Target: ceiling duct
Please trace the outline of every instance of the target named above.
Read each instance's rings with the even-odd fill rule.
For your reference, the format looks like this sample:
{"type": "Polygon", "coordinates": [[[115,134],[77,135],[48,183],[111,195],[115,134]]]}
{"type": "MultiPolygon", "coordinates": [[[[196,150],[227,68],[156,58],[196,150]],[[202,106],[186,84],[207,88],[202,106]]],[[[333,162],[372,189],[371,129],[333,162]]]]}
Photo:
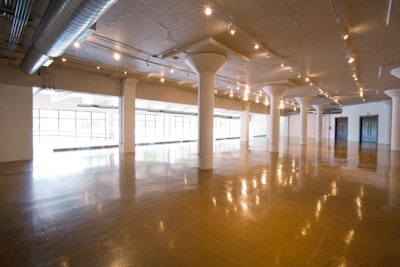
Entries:
{"type": "Polygon", "coordinates": [[[77,40],[83,32],[92,26],[96,21],[100,17],[114,4],[119,0],[67,0],[65,1],[50,1],[42,19],[38,26],[34,35],[32,43],[27,53],[19,65],[21,69],[28,74],[33,74],[48,60],[53,57],[57,57],[63,54],[75,40],[77,40]]]}

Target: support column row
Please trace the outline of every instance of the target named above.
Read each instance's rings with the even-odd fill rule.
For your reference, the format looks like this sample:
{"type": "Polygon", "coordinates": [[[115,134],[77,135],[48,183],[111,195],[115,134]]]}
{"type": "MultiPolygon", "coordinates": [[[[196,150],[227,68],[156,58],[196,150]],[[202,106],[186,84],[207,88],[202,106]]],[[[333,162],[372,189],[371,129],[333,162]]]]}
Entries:
{"type": "Polygon", "coordinates": [[[279,152],[279,147],[280,125],[280,108],[279,110],[280,102],[280,98],[285,91],[288,87],[284,85],[271,85],[263,87],[264,92],[268,94],[270,98],[270,127],[271,127],[270,131],[269,150],[272,152],[279,152]]]}
{"type": "Polygon", "coordinates": [[[389,90],[385,91],[385,94],[392,98],[392,113],[391,134],[391,150],[400,150],[400,89],[392,89],[394,90],[389,90]]]}
{"type": "Polygon", "coordinates": [[[206,170],[213,168],[213,124],[214,102],[214,81],[216,72],[225,64],[227,60],[226,56],[213,53],[200,53],[198,54],[193,54],[186,58],[186,63],[199,75],[198,110],[198,168],[206,170]]]}

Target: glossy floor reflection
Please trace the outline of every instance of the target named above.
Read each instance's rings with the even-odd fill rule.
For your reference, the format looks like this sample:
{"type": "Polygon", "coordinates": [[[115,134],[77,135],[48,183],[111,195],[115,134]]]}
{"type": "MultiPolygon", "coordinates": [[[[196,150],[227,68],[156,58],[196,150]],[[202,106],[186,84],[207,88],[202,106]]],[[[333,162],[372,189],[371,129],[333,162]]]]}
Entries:
{"type": "Polygon", "coordinates": [[[297,140],[282,140],[280,154],[266,152],[265,139],[253,139],[248,147],[237,140],[215,142],[214,171],[198,171],[196,167],[196,143],[139,147],[135,155],[120,155],[116,149],[54,153],[51,158],[38,158],[31,162],[0,163],[0,266],[400,266],[400,153],[391,151],[387,145],[325,142],[316,146],[311,140],[306,147],[298,145],[297,140]]]}

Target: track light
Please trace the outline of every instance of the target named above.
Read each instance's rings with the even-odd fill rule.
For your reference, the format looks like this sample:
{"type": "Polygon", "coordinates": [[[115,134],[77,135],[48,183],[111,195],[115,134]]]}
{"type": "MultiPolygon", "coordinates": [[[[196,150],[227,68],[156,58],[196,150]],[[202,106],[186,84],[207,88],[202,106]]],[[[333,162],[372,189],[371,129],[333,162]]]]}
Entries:
{"type": "Polygon", "coordinates": [[[207,6],[205,6],[204,11],[205,15],[210,16],[212,13],[212,11],[211,7],[207,6]]]}
{"type": "Polygon", "coordinates": [[[114,53],[114,56],[113,56],[115,60],[119,60],[120,58],[120,54],[116,53],[114,53]]]}

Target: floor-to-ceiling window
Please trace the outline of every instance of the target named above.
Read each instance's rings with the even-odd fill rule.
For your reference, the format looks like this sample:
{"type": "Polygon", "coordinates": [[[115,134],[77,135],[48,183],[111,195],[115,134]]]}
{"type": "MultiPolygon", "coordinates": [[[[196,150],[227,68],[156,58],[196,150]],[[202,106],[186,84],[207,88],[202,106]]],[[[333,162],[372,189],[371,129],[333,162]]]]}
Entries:
{"type": "Polygon", "coordinates": [[[46,90],[34,88],[33,109],[33,140],[35,152],[39,153],[49,149],[50,151],[76,148],[101,147],[108,146],[118,146],[119,140],[119,98],[114,96],[105,96],[63,91],[46,90]]]}
{"type": "MultiPolygon", "coordinates": [[[[144,100],[136,99],[136,107],[135,140],[136,144],[145,144],[171,142],[175,142],[196,141],[198,133],[198,125],[197,106],[186,105],[144,100]]],[[[215,109],[214,120],[214,139],[240,138],[240,116],[239,112],[221,110],[215,109]]]]}

